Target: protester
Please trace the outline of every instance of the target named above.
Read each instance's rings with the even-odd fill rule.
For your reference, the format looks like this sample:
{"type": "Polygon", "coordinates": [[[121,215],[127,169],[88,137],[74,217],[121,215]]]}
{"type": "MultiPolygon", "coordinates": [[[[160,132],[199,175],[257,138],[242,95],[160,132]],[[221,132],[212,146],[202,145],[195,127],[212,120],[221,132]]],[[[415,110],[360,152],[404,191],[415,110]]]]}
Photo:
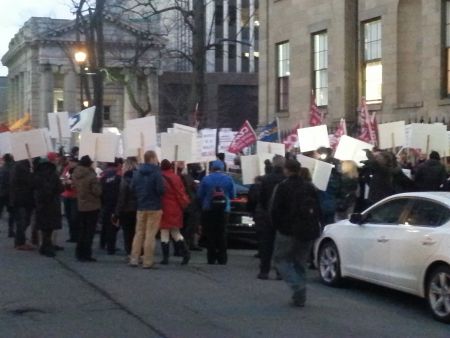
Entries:
{"type": "Polygon", "coordinates": [[[341,182],[339,194],[337,199],[336,210],[336,220],[340,220],[347,219],[349,215],[353,213],[358,196],[359,184],[359,178],[358,169],[356,163],[352,161],[342,161],[341,166],[341,182]]]}
{"type": "Polygon", "coordinates": [[[375,154],[368,150],[366,150],[368,161],[363,161],[364,167],[364,171],[362,175],[365,179],[369,189],[368,193],[365,191],[367,195],[367,200],[366,207],[370,206],[385,198],[394,194],[395,193],[393,179],[392,167],[390,166],[391,160],[391,156],[385,152],[376,152],[375,154]]]}
{"type": "Polygon", "coordinates": [[[162,209],[163,211],[160,228],[161,232],[161,243],[163,258],[161,264],[165,265],[169,264],[169,247],[170,237],[174,240],[175,246],[183,258],[182,265],[188,264],[190,259],[190,253],[182,235],[180,231],[183,225],[183,209],[188,206],[190,202],[189,198],[186,193],[183,183],[180,177],[174,172],[174,168],[168,160],[162,160],[161,167],[164,185],[164,194],[162,198],[162,209]]]}
{"type": "Polygon", "coordinates": [[[34,175],[33,182],[35,205],[35,219],[37,227],[41,234],[40,254],[49,257],[55,257],[55,246],[52,237],[54,231],[62,228],[62,220],[60,195],[64,189],[58,174],[56,165],[46,158],[41,160],[41,163],[37,165],[34,175]]]}
{"type": "Polygon", "coordinates": [[[256,254],[255,253],[255,258],[260,258],[260,250],[261,236],[263,225],[262,225],[265,220],[265,215],[263,210],[259,201],[261,192],[262,176],[256,176],[254,182],[250,187],[248,192],[248,196],[246,206],[247,210],[251,215],[255,224],[256,231],[256,235],[258,242],[258,250],[256,254]]]}
{"type": "Polygon", "coordinates": [[[69,157],[68,162],[64,168],[61,177],[64,186],[64,190],[62,194],[64,209],[65,216],[68,224],[69,230],[69,239],[66,241],[72,243],[77,243],[79,231],[79,222],[76,190],[73,184],[73,173],[75,169],[78,164],[77,158],[73,157],[69,157]]]}
{"type": "Polygon", "coordinates": [[[261,216],[261,235],[259,244],[260,260],[260,270],[257,278],[264,280],[268,280],[270,272],[276,234],[276,229],[270,218],[271,200],[276,186],[286,179],[283,171],[286,159],[281,156],[275,156],[272,165],[272,172],[265,175],[262,180],[260,197],[259,201],[262,213],[261,216]]]}
{"type": "Polygon", "coordinates": [[[284,281],[290,286],[293,292],[293,305],[300,307],[304,307],[306,300],[306,265],[315,239],[319,237],[321,232],[319,199],[315,187],[310,183],[305,181],[299,176],[301,166],[296,160],[287,160],[285,166],[285,174],[288,178],[279,184],[274,193],[273,201],[271,211],[272,222],[277,230],[275,246],[275,264],[284,281]]]}
{"type": "Polygon", "coordinates": [[[94,262],[97,260],[92,257],[92,245],[95,232],[101,204],[102,187],[97,178],[95,171],[92,167],[93,163],[91,159],[88,155],[81,157],[79,164],[75,169],[73,175],[73,181],[77,194],[77,200],[79,215],[79,234],[76,252],[76,258],[81,262],[94,262]]]}
{"type": "Polygon", "coordinates": [[[27,244],[26,237],[26,229],[30,226],[32,214],[34,206],[33,189],[33,182],[32,167],[30,161],[26,160],[16,161],[11,171],[10,182],[10,202],[14,212],[14,217],[16,222],[15,247],[18,250],[34,250],[33,246],[27,244]]]}
{"type": "Polygon", "coordinates": [[[12,239],[15,235],[14,226],[14,212],[10,203],[10,178],[11,172],[14,166],[14,157],[10,154],[5,154],[3,157],[3,165],[0,169],[0,215],[2,214],[4,209],[6,208],[8,215],[8,237],[12,239]]]}
{"type": "Polygon", "coordinates": [[[134,158],[129,158],[124,162],[123,169],[123,175],[121,181],[120,180],[119,192],[116,206],[114,216],[118,221],[122,228],[124,244],[124,248],[128,256],[131,254],[132,244],[134,238],[136,225],[136,220],[137,204],[136,197],[131,188],[131,184],[134,172],[137,166],[137,160],[134,158]]]}
{"type": "Polygon", "coordinates": [[[106,168],[103,172],[100,181],[102,188],[102,193],[101,200],[102,204],[101,215],[102,215],[101,246],[103,248],[105,247],[108,255],[114,255],[116,252],[116,246],[118,227],[118,223],[113,222],[113,217],[117,204],[119,189],[121,178],[118,174],[116,163],[108,163],[106,168]]]}
{"type": "Polygon", "coordinates": [[[429,159],[417,167],[417,169],[414,178],[415,183],[418,191],[436,191],[440,190],[447,178],[447,171],[445,166],[441,163],[441,159],[439,153],[435,151],[432,151],[429,156],[429,159]]]}
{"type": "Polygon", "coordinates": [[[230,200],[236,197],[234,181],[228,176],[223,173],[225,168],[222,161],[217,160],[212,162],[211,166],[212,172],[202,180],[198,192],[198,196],[202,203],[202,223],[207,242],[207,260],[208,264],[215,264],[226,265],[228,260],[227,251],[226,227],[230,210],[230,200]]]}
{"type": "MultiPolygon", "coordinates": [[[[49,152],[47,155],[46,160],[51,163],[55,166],[55,171],[58,176],[59,177],[61,170],[62,157],[57,153],[55,152],[49,152]]],[[[52,239],[51,239],[54,250],[61,251],[65,249],[62,246],[58,245],[58,238],[59,230],[62,228],[61,227],[53,229],[52,234],[52,239]]],[[[38,226],[39,225],[35,222],[36,226],[38,226]]],[[[38,165],[40,164],[39,162],[38,165]]]]}
{"type": "Polygon", "coordinates": [[[144,251],[142,267],[146,269],[152,268],[154,264],[155,237],[158,231],[162,214],[162,205],[161,201],[164,191],[164,186],[160,169],[158,166],[158,159],[155,151],[147,151],[144,155],[144,164],[140,166],[133,176],[131,184],[131,188],[135,194],[137,199],[137,219],[136,232],[134,237],[130,259],[130,266],[138,266],[142,250],[144,251]]]}

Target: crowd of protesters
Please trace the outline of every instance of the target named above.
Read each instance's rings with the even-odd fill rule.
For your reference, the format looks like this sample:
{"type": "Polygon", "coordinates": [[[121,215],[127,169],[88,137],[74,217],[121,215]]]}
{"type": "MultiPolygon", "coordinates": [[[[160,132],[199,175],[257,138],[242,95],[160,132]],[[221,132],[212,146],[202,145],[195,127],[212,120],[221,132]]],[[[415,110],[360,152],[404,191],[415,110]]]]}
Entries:
{"type": "MultiPolygon", "coordinates": [[[[181,257],[181,265],[188,265],[192,251],[201,251],[199,244],[200,234],[205,236],[207,264],[227,265],[227,225],[232,201],[236,196],[235,181],[225,173],[226,167],[222,156],[210,163],[208,169],[196,164],[185,166],[165,159],[160,162],[155,152],[149,151],[144,154],[142,164],[136,158],[118,159],[113,163],[99,165],[86,156],[79,157],[75,147],[69,155],[50,153],[44,158],[16,161],[9,154],[3,155],[3,164],[0,169],[0,212],[8,211],[8,236],[14,239],[14,246],[17,250],[28,251],[39,247],[39,254],[53,258],[58,250],[63,250],[56,235],[62,227],[63,209],[68,227],[68,243],[76,243],[75,256],[79,262],[95,262],[93,255],[94,236],[99,232],[99,246],[110,256],[118,252],[117,235],[121,228],[123,236],[123,248],[130,266],[150,269],[155,266],[155,247],[159,235],[162,255],[161,265],[169,265],[172,245],[175,256],[181,257]],[[30,236],[25,235],[31,225],[30,236]]],[[[257,231],[260,266],[259,279],[268,280],[273,269],[277,279],[286,281],[293,291],[293,303],[302,307],[306,300],[306,265],[310,262],[313,243],[319,237],[324,226],[349,217],[354,212],[361,211],[388,196],[401,192],[450,190],[450,186],[446,166],[442,163],[438,153],[432,151],[428,159],[421,157],[414,166],[403,153],[398,157],[387,151],[367,151],[367,160],[362,163],[335,160],[330,149],[322,148],[308,155],[334,165],[326,191],[319,191],[313,184],[308,169],[302,167],[292,154],[277,156],[265,163],[265,175],[255,178],[255,184],[250,187],[247,206],[253,217],[257,231]]]]}

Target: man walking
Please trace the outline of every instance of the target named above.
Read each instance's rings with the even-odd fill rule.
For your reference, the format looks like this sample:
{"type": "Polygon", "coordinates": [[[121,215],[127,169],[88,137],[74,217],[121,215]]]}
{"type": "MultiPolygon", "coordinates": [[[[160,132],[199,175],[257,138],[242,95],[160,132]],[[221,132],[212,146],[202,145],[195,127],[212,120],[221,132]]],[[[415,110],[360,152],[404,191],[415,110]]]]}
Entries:
{"type": "Polygon", "coordinates": [[[223,173],[224,165],[220,160],[216,160],[211,164],[212,173],[204,178],[201,183],[198,192],[198,196],[202,204],[202,225],[207,241],[207,258],[208,264],[215,264],[226,265],[228,260],[227,253],[227,247],[226,228],[228,217],[230,210],[230,200],[235,198],[235,186],[233,181],[230,177],[223,173]]]}
{"type": "Polygon", "coordinates": [[[293,305],[300,307],[304,307],[306,299],[306,265],[315,239],[319,237],[321,233],[319,200],[314,186],[300,177],[300,173],[301,165],[295,160],[287,160],[285,166],[285,175],[288,177],[275,188],[271,211],[272,221],[277,230],[275,245],[275,261],[276,267],[283,279],[291,288],[293,292],[293,305]]]}
{"type": "Polygon", "coordinates": [[[10,154],[5,154],[3,157],[3,165],[0,169],[0,215],[2,214],[4,209],[6,208],[8,215],[8,237],[11,238],[15,236],[14,227],[14,219],[13,210],[10,204],[10,177],[12,169],[14,166],[14,157],[10,154]]]}
{"type": "Polygon", "coordinates": [[[145,270],[153,267],[154,263],[155,237],[159,229],[162,213],[162,197],[164,193],[164,186],[161,171],[158,165],[158,159],[155,151],[147,151],[144,155],[144,162],[133,175],[131,183],[131,188],[134,192],[137,200],[137,219],[136,230],[132,246],[132,250],[130,258],[130,266],[138,266],[142,250],[144,251],[142,266],[145,270]]]}

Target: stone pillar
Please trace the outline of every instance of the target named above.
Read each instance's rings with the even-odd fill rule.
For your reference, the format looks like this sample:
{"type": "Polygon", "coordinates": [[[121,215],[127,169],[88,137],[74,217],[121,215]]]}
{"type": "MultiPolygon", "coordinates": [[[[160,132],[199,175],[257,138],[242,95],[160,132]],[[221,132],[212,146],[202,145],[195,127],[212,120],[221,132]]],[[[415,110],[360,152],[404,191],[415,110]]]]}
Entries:
{"type": "Polygon", "coordinates": [[[40,113],[38,117],[33,117],[33,123],[40,127],[46,126],[47,113],[54,111],[54,79],[53,72],[52,68],[50,64],[46,64],[41,66],[40,83],[40,113]]]}
{"type": "MultiPolygon", "coordinates": [[[[241,18],[242,4],[242,0],[236,0],[236,6],[238,13],[236,16],[236,40],[238,41],[242,41],[242,26],[241,28],[242,22],[241,18]]],[[[236,43],[236,72],[239,73],[242,71],[242,44],[240,43],[236,43]]]]}
{"type": "Polygon", "coordinates": [[[152,114],[159,116],[159,82],[158,69],[156,68],[150,68],[149,74],[147,78],[150,101],[152,106],[152,114]]]}
{"type": "Polygon", "coordinates": [[[223,19],[222,17],[223,25],[223,37],[224,41],[223,46],[223,72],[226,73],[229,71],[229,57],[230,59],[229,50],[229,43],[226,41],[229,37],[229,1],[227,0],[223,0],[223,19]]]}
{"type": "Polygon", "coordinates": [[[79,101],[78,99],[80,94],[77,88],[77,84],[78,76],[74,71],[70,69],[65,73],[64,78],[64,90],[63,88],[64,94],[64,110],[70,113],[73,113],[79,111],[79,101]]]}
{"type": "MultiPolygon", "coordinates": [[[[205,34],[207,40],[209,37],[209,42],[215,42],[216,39],[215,34],[214,14],[215,12],[215,1],[210,1],[206,3],[206,16],[205,20],[206,22],[205,29],[206,31],[205,34]]],[[[215,49],[211,49],[206,52],[206,72],[210,73],[215,71],[215,49]]],[[[208,43],[208,41],[205,42],[208,43]]]]}
{"type": "Polygon", "coordinates": [[[255,47],[254,49],[255,37],[255,27],[254,23],[255,19],[255,4],[254,0],[250,0],[249,3],[249,13],[250,17],[249,22],[249,39],[250,43],[249,50],[249,72],[252,73],[255,71],[255,60],[254,53],[255,47]]]}

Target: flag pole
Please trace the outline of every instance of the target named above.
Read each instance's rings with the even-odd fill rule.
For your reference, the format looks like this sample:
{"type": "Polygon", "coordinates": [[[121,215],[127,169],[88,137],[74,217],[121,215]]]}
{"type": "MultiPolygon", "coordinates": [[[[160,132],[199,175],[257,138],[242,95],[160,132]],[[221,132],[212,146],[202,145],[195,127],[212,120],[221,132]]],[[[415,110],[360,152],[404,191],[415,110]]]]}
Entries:
{"type": "Polygon", "coordinates": [[[282,143],[281,133],[280,124],[280,118],[278,117],[276,117],[277,130],[278,140],[279,143],[282,143]]]}

